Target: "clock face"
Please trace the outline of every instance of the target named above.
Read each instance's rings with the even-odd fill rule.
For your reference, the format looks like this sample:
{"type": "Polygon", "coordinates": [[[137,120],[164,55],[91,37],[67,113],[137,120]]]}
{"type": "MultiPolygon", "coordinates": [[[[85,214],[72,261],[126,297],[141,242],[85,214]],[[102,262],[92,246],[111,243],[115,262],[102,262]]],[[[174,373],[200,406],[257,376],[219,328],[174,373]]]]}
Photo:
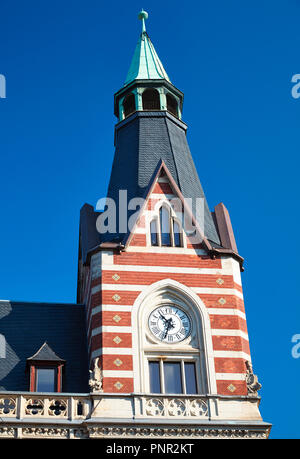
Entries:
{"type": "Polygon", "coordinates": [[[170,304],[166,305],[162,305],[151,312],[148,321],[149,328],[153,335],[162,342],[170,344],[181,342],[189,336],[191,331],[191,321],[187,314],[181,309],[174,305],[170,304]]]}

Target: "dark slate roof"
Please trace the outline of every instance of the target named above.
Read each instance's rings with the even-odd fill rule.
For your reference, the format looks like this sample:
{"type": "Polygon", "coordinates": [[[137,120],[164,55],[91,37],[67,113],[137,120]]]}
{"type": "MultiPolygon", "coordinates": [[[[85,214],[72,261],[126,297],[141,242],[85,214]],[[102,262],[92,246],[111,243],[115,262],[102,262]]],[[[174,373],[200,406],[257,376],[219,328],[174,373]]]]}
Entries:
{"type": "Polygon", "coordinates": [[[88,252],[92,249],[100,244],[101,240],[100,235],[96,228],[96,221],[101,212],[95,212],[93,206],[88,204],[84,204],[80,211],[80,246],[83,263],[85,263],[87,256],[88,252]]]}
{"type": "Polygon", "coordinates": [[[36,362],[40,361],[45,362],[43,361],[60,362],[66,361],[55,354],[55,353],[48,344],[46,341],[35,354],[27,359],[28,361],[32,361],[36,362]]]}
{"type": "Polygon", "coordinates": [[[0,390],[13,391],[29,391],[29,376],[26,370],[26,360],[35,354],[42,345],[46,341],[65,362],[63,386],[63,392],[74,393],[89,393],[88,382],[88,360],[86,336],[85,313],[83,305],[70,304],[35,303],[0,301],[0,333],[5,337],[5,358],[0,358],[0,390]]]}
{"type": "MultiPolygon", "coordinates": [[[[191,198],[195,204],[197,198],[204,198],[204,235],[213,243],[220,244],[219,236],[205,197],[189,148],[186,137],[186,125],[169,113],[164,111],[150,112],[141,111],[135,113],[125,120],[116,125],[116,148],[108,191],[108,196],[118,202],[119,189],[128,191],[128,201],[134,197],[143,197],[159,161],[163,160],[185,198],[191,198]]],[[[106,236],[103,240],[113,240],[117,235],[121,241],[124,235],[111,234],[106,236]]]]}

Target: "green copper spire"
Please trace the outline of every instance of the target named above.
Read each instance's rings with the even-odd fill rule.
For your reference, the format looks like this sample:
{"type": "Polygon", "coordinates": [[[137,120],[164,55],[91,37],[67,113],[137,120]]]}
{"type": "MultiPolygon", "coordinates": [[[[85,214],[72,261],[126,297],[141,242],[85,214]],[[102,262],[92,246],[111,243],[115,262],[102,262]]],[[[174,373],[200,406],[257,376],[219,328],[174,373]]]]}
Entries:
{"type": "Polygon", "coordinates": [[[148,17],[148,13],[143,10],[139,13],[138,17],[142,22],[142,32],[136,47],[134,54],[125,83],[125,86],[135,80],[160,79],[165,79],[170,82],[170,80],[160,60],[148,35],[146,31],[145,21],[148,17]]]}

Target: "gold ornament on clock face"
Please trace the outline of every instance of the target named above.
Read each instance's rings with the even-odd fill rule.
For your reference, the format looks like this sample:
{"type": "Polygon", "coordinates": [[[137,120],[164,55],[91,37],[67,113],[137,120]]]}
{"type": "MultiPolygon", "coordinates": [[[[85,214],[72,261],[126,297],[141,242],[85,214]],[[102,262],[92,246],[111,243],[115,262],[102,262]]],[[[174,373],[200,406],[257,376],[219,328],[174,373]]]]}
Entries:
{"type": "Polygon", "coordinates": [[[189,336],[191,331],[191,323],[190,319],[186,313],[175,305],[170,304],[159,307],[152,311],[148,320],[148,325],[151,332],[156,338],[162,342],[170,344],[181,342],[189,336]]]}

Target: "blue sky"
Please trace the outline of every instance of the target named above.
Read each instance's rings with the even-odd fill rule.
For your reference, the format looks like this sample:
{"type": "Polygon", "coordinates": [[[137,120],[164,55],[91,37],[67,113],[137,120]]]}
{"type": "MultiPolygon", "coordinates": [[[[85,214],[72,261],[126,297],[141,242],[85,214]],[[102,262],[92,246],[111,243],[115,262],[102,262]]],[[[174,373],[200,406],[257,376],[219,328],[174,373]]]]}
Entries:
{"type": "Polygon", "coordinates": [[[76,295],[79,209],[86,202],[94,205],[106,193],[114,151],[114,135],[113,94],[123,85],[140,31],[137,14],[142,7],[148,12],[147,30],[172,82],[185,93],[183,120],[189,125],[188,140],[199,175],[211,209],[222,200],[229,209],[240,253],[245,259],[245,271],[242,275],[254,370],[262,384],[260,409],[264,420],[273,423],[271,438],[300,438],[298,414],[300,409],[299,359],[292,358],[292,335],[300,333],[299,306],[299,206],[300,100],[291,97],[292,75],[300,73],[300,32],[299,28],[300,2],[295,0],[241,2],[237,0],[207,2],[193,1],[110,2],[67,0],[50,2],[2,0],[0,20],[0,72],[7,81],[7,98],[0,100],[1,217],[0,222],[0,298],[13,300],[75,302],[76,295]]]}

